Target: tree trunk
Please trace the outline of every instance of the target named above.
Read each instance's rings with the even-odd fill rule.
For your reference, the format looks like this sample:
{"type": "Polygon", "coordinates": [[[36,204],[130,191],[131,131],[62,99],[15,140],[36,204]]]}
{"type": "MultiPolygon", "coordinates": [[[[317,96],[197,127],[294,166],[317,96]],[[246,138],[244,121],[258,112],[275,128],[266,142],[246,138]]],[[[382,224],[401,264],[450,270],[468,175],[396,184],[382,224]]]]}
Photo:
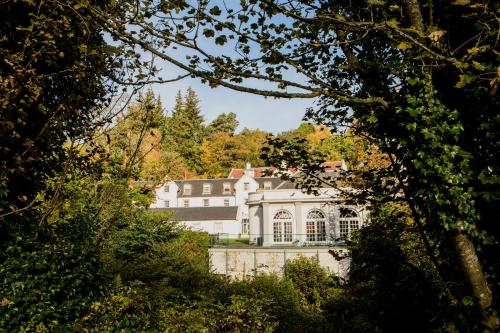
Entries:
{"type": "Polygon", "coordinates": [[[452,231],[452,240],[462,269],[479,311],[482,320],[485,325],[493,331],[500,326],[498,317],[490,312],[490,308],[492,305],[492,294],[481,266],[473,243],[467,235],[454,228],[452,231]]]}

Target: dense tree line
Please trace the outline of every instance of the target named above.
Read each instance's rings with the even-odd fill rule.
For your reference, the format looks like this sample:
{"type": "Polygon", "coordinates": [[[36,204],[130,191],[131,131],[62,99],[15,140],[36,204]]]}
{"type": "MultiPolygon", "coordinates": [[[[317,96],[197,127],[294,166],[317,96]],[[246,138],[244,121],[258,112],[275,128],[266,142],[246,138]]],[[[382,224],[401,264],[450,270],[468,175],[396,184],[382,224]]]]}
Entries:
{"type": "Polygon", "coordinates": [[[267,166],[268,161],[261,159],[262,149],[272,137],[294,141],[308,151],[329,160],[346,160],[350,167],[357,167],[362,162],[366,144],[363,139],[350,132],[334,135],[325,126],[317,126],[304,122],[296,129],[273,135],[258,129],[254,130],[245,128],[237,133],[238,121],[235,113],[222,113],[211,122],[206,124],[199,106],[199,100],[194,90],[190,87],[184,95],[179,91],[172,111],[164,109],[159,96],[154,96],[152,90],[144,90],[124,112],[117,117],[114,124],[101,133],[102,143],[106,145],[109,152],[124,165],[134,162],[130,167],[131,173],[136,179],[162,181],[166,177],[170,179],[182,179],[186,177],[217,178],[227,177],[232,168],[243,168],[249,161],[253,167],[267,166]]]}
{"type": "MultiPolygon", "coordinates": [[[[308,116],[334,129],[350,126],[389,158],[387,168],[368,170],[364,175],[370,183],[369,198],[386,197],[397,203],[402,198],[408,207],[408,213],[424,243],[424,250],[441,282],[441,292],[447,295],[450,309],[457,303],[474,304],[472,308],[464,307],[449,325],[495,330],[498,326],[498,261],[499,229],[495,219],[498,202],[498,111],[499,107],[498,46],[498,2],[485,0],[444,2],[434,1],[284,1],[252,0],[229,6],[223,1],[183,1],[172,3],[141,2],[135,20],[110,18],[96,10],[96,16],[125,48],[139,47],[214,86],[222,86],[239,91],[267,96],[290,98],[318,98],[318,105],[307,112],[308,116]],[[173,43],[186,52],[186,57],[176,57],[168,52],[173,43]],[[257,88],[252,84],[256,79],[267,83],[257,88]],[[135,35],[130,33],[131,25],[137,30],[135,35]]],[[[288,162],[306,162],[296,151],[290,151],[288,162]]],[[[274,141],[281,148],[292,147],[284,142],[274,141]]]]}
{"type": "Polygon", "coordinates": [[[0,100],[2,133],[0,137],[0,328],[4,331],[166,331],[280,331],[285,332],[460,331],[494,331],[498,329],[499,280],[498,175],[498,86],[498,4],[493,1],[455,1],[451,3],[432,1],[242,1],[227,8],[222,1],[7,1],[0,4],[0,100]],[[166,216],[150,215],[145,209],[152,199],[147,188],[132,185],[132,181],[153,173],[157,178],[183,168],[198,176],[222,176],[236,159],[300,167],[306,177],[297,184],[312,193],[320,182],[342,185],[317,177],[321,160],[341,156],[348,160],[354,170],[343,179],[359,189],[353,198],[371,206],[371,222],[350,241],[351,270],[345,282],[329,276],[310,261],[292,262],[284,278],[260,276],[252,280],[232,283],[209,274],[206,258],[207,236],[180,229],[166,216]],[[154,64],[141,58],[139,48],[182,68],[188,75],[197,76],[208,84],[266,96],[318,98],[317,106],[306,113],[310,119],[327,127],[322,130],[305,124],[296,130],[268,140],[266,162],[257,155],[260,145],[247,146],[243,135],[256,142],[265,136],[257,131],[234,133],[236,118],[228,114],[204,126],[193,90],[180,97],[174,111],[166,117],[160,102],[147,92],[115,121],[117,86],[127,84],[133,91],[147,83],[165,83],[171,80],[158,77],[154,64]],[[183,137],[183,151],[165,151],[163,143],[183,137]],[[246,84],[251,78],[277,85],[275,89],[255,88],[246,84]],[[170,51],[174,45],[188,51],[185,59],[172,58],[170,51]],[[226,149],[232,159],[215,159],[214,149],[226,149]],[[213,49],[229,45],[232,51],[212,54],[213,49]],[[348,126],[348,136],[328,134],[348,126]],[[304,76],[298,80],[287,77],[291,69],[304,76]],[[210,170],[203,170],[202,160],[212,164],[210,170]],[[110,46],[102,34],[110,34],[110,46]]]}

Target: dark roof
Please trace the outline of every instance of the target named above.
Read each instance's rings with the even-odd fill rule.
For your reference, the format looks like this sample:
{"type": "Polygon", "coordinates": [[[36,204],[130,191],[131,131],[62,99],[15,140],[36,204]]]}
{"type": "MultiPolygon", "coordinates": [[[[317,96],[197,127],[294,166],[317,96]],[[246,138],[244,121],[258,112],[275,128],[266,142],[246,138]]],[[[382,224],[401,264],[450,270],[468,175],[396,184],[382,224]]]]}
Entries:
{"type": "Polygon", "coordinates": [[[259,185],[259,188],[263,189],[265,181],[266,182],[271,182],[271,188],[274,189],[284,181],[279,177],[261,177],[259,178],[254,178],[255,182],[256,180],[259,185]]]}
{"type": "MultiPolygon", "coordinates": [[[[333,171],[329,171],[327,172],[320,173],[315,176],[319,178],[320,179],[324,179],[325,183],[322,183],[320,187],[325,188],[330,188],[333,186],[328,185],[329,181],[339,177],[339,173],[337,171],[331,172],[333,171]]],[[[296,189],[296,183],[294,183],[289,180],[285,180],[276,187],[276,189],[296,189]]],[[[303,173],[300,172],[293,176],[293,178],[298,178],[299,180],[302,176],[303,178],[303,173]]]]}
{"type": "Polygon", "coordinates": [[[220,220],[236,220],[238,207],[192,207],[188,208],[156,208],[150,209],[151,211],[162,212],[173,212],[173,220],[184,221],[197,221],[220,220]]]}
{"type": "Polygon", "coordinates": [[[181,180],[177,180],[175,181],[179,188],[179,197],[191,197],[214,196],[230,196],[234,195],[234,185],[239,179],[226,179],[203,179],[181,180]],[[212,188],[210,194],[203,194],[203,184],[207,184],[205,183],[211,184],[212,188]],[[231,183],[231,193],[223,193],[223,183],[231,183]],[[191,195],[184,195],[184,184],[191,184],[191,195]]]}

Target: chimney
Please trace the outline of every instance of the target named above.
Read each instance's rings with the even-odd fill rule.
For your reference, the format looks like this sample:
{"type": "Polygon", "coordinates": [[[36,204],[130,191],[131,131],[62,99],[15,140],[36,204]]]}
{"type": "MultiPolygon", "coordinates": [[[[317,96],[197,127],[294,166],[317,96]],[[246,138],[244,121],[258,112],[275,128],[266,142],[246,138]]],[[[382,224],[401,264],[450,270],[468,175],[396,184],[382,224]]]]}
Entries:
{"type": "Polygon", "coordinates": [[[245,175],[249,176],[253,178],[254,178],[255,174],[254,170],[252,169],[251,164],[252,163],[248,162],[246,164],[245,172],[244,170],[245,174],[245,175]]]}

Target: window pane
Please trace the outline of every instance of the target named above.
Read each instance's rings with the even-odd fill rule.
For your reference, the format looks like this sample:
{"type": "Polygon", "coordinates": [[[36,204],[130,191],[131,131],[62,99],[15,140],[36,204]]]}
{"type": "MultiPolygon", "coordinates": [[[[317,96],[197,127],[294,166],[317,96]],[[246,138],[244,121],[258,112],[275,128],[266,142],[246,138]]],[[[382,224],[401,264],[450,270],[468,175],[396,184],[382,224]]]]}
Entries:
{"type": "Polygon", "coordinates": [[[289,222],[283,222],[284,226],[284,242],[291,242],[292,240],[292,223],[291,221],[289,222]]]}
{"type": "Polygon", "coordinates": [[[281,226],[282,228],[281,222],[274,222],[273,224],[273,228],[274,242],[282,242],[282,231],[281,226]]]}
{"type": "Polygon", "coordinates": [[[325,221],[317,221],[317,241],[325,241],[326,239],[326,234],[325,221]]]}
{"type": "Polygon", "coordinates": [[[349,232],[348,225],[348,221],[340,221],[339,225],[340,227],[340,237],[343,241],[344,240],[347,238],[349,232]]]}
{"type": "Polygon", "coordinates": [[[315,241],[315,225],[313,221],[307,221],[306,224],[306,237],[307,241],[315,241]]]}

